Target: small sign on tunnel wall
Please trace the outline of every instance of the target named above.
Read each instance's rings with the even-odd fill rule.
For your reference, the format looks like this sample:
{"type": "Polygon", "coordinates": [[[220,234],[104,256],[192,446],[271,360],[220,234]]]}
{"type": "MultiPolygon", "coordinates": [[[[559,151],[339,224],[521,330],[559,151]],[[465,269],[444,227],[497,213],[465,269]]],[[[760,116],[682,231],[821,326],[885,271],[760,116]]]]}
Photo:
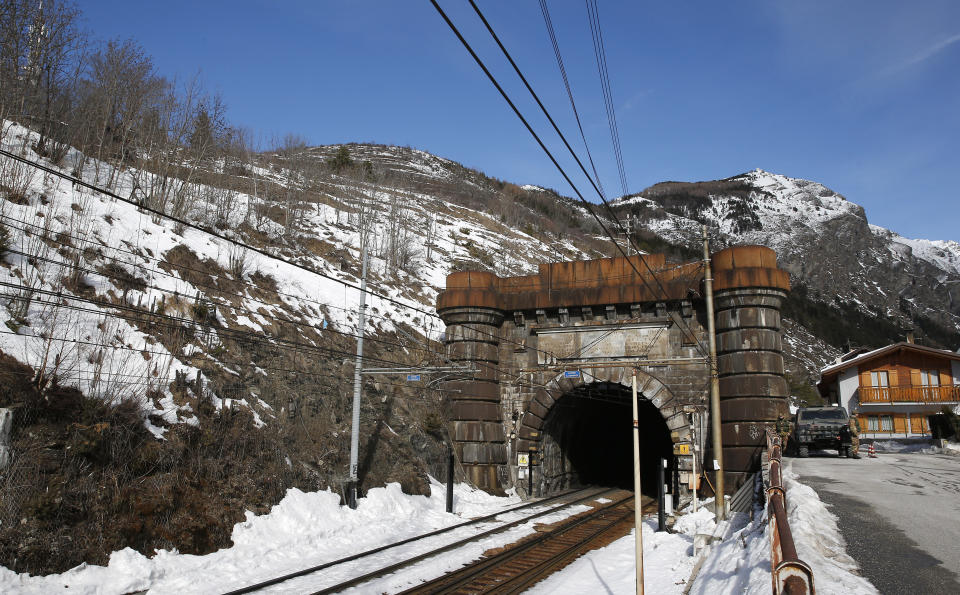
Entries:
{"type": "Polygon", "coordinates": [[[564,377],[567,378],[580,378],[582,373],[578,370],[568,370],[564,372],[564,377]]]}
{"type": "Polygon", "coordinates": [[[526,468],[529,464],[529,453],[517,453],[517,464],[521,469],[526,468]]]}

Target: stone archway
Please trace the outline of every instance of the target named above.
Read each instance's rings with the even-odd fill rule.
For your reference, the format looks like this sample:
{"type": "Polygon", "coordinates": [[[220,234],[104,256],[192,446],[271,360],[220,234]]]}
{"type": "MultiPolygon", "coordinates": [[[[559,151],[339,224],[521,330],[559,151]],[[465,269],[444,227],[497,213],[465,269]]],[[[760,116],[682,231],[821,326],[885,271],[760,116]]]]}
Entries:
{"type": "MultiPolygon", "coordinates": [[[[535,476],[535,493],[546,494],[571,487],[594,484],[633,488],[631,381],[632,367],[608,366],[581,371],[578,378],[568,378],[562,372],[537,391],[521,419],[515,449],[522,443],[538,453],[539,467],[535,476]]],[[[637,370],[638,414],[641,433],[641,467],[644,491],[650,493],[655,490],[656,470],[660,457],[673,461],[673,444],[689,440],[688,420],[670,390],[656,376],[637,370]]]]}

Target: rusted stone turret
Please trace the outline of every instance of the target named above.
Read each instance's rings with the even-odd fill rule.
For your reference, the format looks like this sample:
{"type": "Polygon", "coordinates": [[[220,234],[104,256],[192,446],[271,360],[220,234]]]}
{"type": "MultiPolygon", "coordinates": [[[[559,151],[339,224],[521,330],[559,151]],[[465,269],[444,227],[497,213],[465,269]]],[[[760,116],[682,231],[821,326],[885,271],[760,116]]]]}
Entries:
{"type": "Polygon", "coordinates": [[[755,470],[765,439],[764,429],[774,423],[780,413],[788,414],[787,399],[789,392],[784,375],[780,309],[790,287],[788,273],[777,268],[776,253],[769,248],[758,246],[742,246],[725,249],[713,255],[711,261],[714,279],[717,343],[725,469],[732,487],[741,485],[748,474],[755,470]]]}
{"type": "Polygon", "coordinates": [[[476,370],[473,381],[447,382],[446,388],[452,391],[448,400],[448,424],[456,453],[469,482],[488,492],[498,492],[502,489],[497,478],[497,468],[507,463],[505,436],[500,407],[500,392],[497,374],[500,327],[505,314],[497,307],[496,274],[473,271],[455,273],[447,276],[447,289],[442,295],[442,317],[446,327],[446,341],[448,358],[455,362],[472,365],[476,370]]]}

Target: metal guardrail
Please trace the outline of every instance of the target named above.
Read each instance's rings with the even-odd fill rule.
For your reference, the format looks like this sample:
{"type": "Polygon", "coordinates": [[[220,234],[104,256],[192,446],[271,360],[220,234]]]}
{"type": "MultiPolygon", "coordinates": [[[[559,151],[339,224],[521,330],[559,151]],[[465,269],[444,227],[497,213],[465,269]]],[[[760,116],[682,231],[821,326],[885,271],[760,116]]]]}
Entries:
{"type": "Polygon", "coordinates": [[[786,494],[783,487],[781,469],[782,462],[781,441],[780,437],[768,429],[766,433],[769,464],[769,484],[767,489],[768,511],[771,540],[771,564],[773,595],[815,595],[814,579],[812,569],[804,562],[798,558],[786,511],[786,494]]]}

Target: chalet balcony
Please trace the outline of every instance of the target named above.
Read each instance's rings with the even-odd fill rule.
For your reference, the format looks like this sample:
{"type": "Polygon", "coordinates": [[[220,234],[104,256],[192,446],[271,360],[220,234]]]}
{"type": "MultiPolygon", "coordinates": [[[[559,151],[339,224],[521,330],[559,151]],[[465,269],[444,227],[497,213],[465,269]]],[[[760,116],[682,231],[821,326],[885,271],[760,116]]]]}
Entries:
{"type": "Polygon", "coordinates": [[[861,403],[955,403],[960,402],[960,385],[950,386],[906,386],[884,387],[859,387],[859,399],[861,403]]]}

